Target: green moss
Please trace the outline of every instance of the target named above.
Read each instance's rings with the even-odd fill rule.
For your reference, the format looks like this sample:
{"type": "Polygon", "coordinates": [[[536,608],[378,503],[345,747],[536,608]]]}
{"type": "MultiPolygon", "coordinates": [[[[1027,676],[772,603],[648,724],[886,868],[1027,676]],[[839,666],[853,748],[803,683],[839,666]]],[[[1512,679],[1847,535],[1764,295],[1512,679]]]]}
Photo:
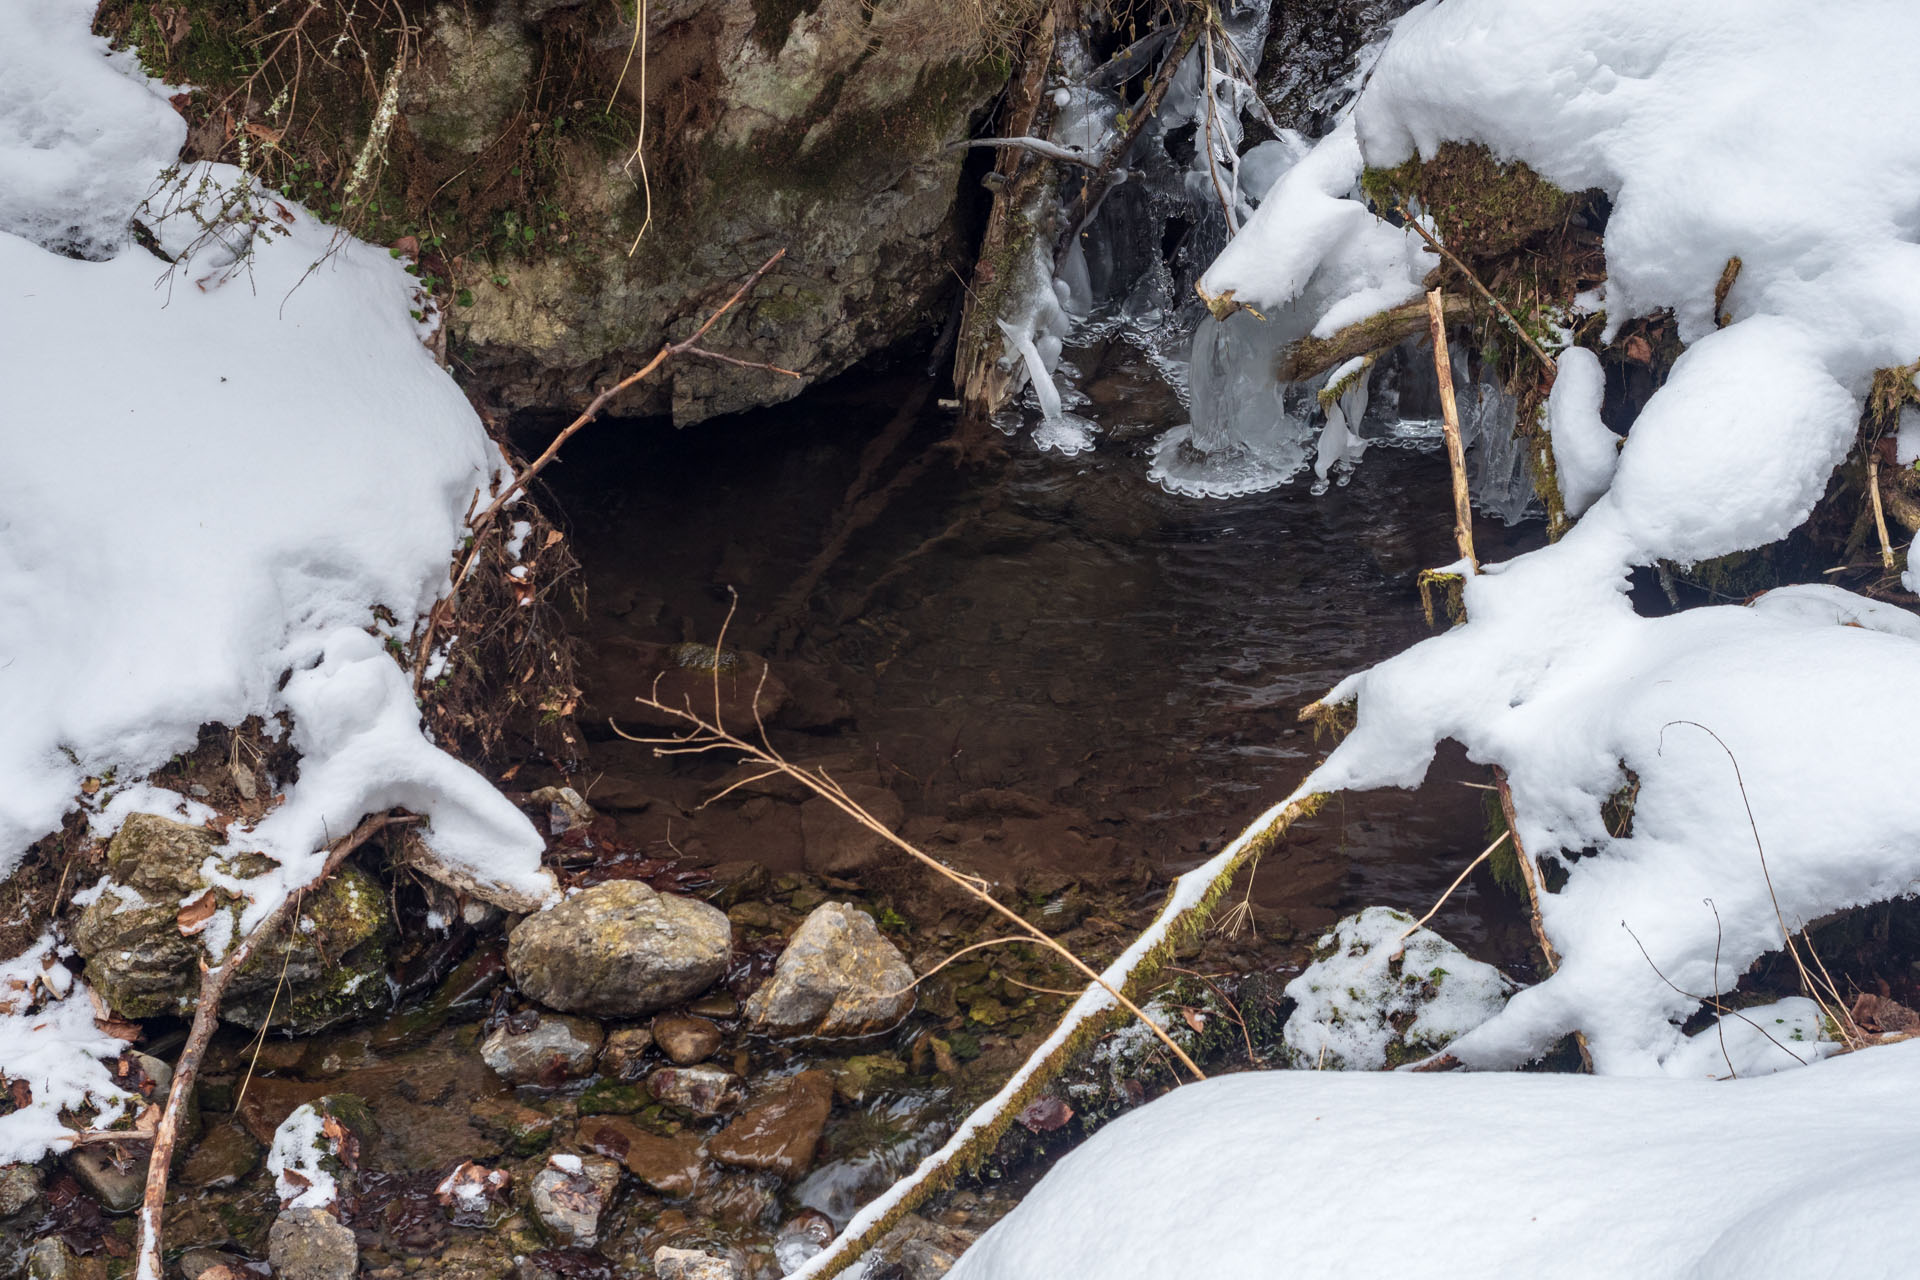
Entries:
{"type": "Polygon", "coordinates": [[[1457,254],[1470,261],[1504,255],[1526,247],[1532,240],[1563,228],[1575,210],[1576,197],[1552,184],[1524,163],[1499,161],[1485,145],[1449,141],[1441,144],[1430,159],[1415,158],[1391,169],[1369,168],[1362,175],[1362,189],[1379,210],[1390,211],[1415,202],[1434,219],[1443,241],[1457,254]]]}
{"type": "Polygon", "coordinates": [[[642,1088],[634,1084],[603,1079],[595,1081],[578,1098],[579,1114],[583,1116],[600,1115],[631,1115],[644,1110],[651,1101],[650,1095],[642,1088]]]}

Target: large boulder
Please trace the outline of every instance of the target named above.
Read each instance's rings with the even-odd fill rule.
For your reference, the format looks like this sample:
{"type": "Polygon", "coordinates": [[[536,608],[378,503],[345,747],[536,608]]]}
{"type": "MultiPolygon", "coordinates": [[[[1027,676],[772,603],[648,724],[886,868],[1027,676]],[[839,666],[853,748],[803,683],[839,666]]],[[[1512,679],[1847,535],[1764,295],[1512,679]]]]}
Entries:
{"type": "MultiPolygon", "coordinates": [[[[125,1017],[191,1016],[200,989],[200,964],[217,960],[237,938],[245,899],[209,882],[202,869],[211,860],[222,875],[251,879],[275,865],[259,854],[216,856],[222,837],[209,829],[142,812],[129,817],[111,842],[107,854],[109,881],[84,909],[73,933],[74,947],[88,962],[86,978],[114,1009],[125,1017]]],[[[262,941],[236,975],[220,1010],[225,1018],[257,1029],[271,1008],[272,1026],[303,1035],[385,1006],[391,1000],[385,972],[392,929],[386,895],[374,878],[349,863],[305,896],[291,935],[285,927],[262,941]]]]}
{"type": "Polygon", "coordinates": [[[724,976],[731,953],[731,927],[723,912],[691,898],[661,894],[638,881],[617,881],[594,886],[551,909],[526,919],[511,933],[507,953],[508,970],[522,993],[551,1007],[571,1012],[608,1016],[646,1014],[697,996],[724,976]]]}
{"type": "Polygon", "coordinates": [[[871,916],[849,904],[827,902],[816,908],[799,927],[781,955],[770,979],[748,1000],[744,1013],[751,1027],[764,1033],[787,1036],[847,1037],[874,1034],[896,1026],[913,1007],[915,974],[899,950],[880,934],[871,916]]]}

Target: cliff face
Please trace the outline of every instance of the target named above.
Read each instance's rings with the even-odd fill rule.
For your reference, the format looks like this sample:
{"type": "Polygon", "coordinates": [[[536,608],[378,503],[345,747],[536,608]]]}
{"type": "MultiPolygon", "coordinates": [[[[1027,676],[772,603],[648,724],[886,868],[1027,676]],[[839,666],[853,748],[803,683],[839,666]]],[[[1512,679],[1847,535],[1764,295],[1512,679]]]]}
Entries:
{"type": "Polygon", "coordinates": [[[369,17],[291,4],[264,11],[241,0],[106,0],[99,27],[137,46],[150,71],[195,89],[178,103],[194,128],[186,156],[244,162],[278,186],[366,235],[413,250],[449,317],[454,370],[471,389],[505,409],[572,406],[689,330],[752,269],[783,246],[788,256],[712,336],[710,347],[799,371],[800,380],[717,364],[683,363],[615,408],[622,413],[670,413],[678,424],[783,400],[883,347],[943,322],[962,260],[958,215],[964,150],[954,147],[1005,84],[1008,62],[993,46],[1000,16],[938,0],[649,0],[642,58],[632,9],[599,0],[385,5],[369,17]],[[346,188],[369,135],[380,139],[385,164],[362,189],[360,214],[346,188]],[[398,107],[380,127],[382,94],[398,107]]]}

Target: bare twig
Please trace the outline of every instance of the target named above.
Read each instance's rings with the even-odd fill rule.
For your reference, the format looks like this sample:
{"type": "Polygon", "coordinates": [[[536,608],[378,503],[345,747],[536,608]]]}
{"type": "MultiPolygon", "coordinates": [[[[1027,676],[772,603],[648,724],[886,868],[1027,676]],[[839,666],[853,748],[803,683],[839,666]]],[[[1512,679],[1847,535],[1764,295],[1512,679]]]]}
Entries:
{"type": "Polygon", "coordinates": [[[1517,337],[1543,364],[1550,376],[1557,373],[1557,364],[1526,331],[1512,313],[1491,291],[1468,266],[1449,250],[1402,206],[1400,210],[1407,224],[1465,277],[1469,284],[1487,300],[1508,323],[1517,337]]]}
{"type": "Polygon", "coordinates": [[[1487,860],[1501,844],[1506,842],[1513,834],[1510,826],[1470,862],[1440,896],[1431,909],[1399,936],[1389,959],[1394,959],[1403,954],[1406,940],[1429,922],[1473,870],[1487,860]]]}
{"type": "Polygon", "coordinates": [[[1897,568],[1897,562],[1890,538],[1880,490],[1877,450],[1870,447],[1867,451],[1867,484],[1874,521],[1879,542],[1882,567],[1890,573],[1897,568]]]}
{"type": "Polygon", "coordinates": [[[798,378],[800,374],[768,364],[758,364],[718,355],[699,346],[700,340],[786,255],[783,247],[760,265],[687,339],[667,344],[640,369],[598,394],[587,407],[531,462],[522,468],[479,515],[469,522],[472,540],[470,551],[453,578],[453,589],[432,607],[416,646],[413,669],[413,684],[417,695],[423,686],[436,635],[452,611],[458,593],[482,554],[485,532],[501,512],[527,490],[529,483],[554,459],[568,440],[595,420],[614,398],[680,355],[694,355],[798,378]]]}
{"type": "Polygon", "coordinates": [[[1436,288],[1427,294],[1429,325],[1443,417],[1443,427],[1454,495],[1456,544],[1460,555],[1477,574],[1478,564],[1474,551],[1470,494],[1464,463],[1464,451],[1447,339],[1444,294],[1436,288]]]}
{"type": "Polygon", "coordinates": [[[189,1034],[175,1067],[166,1105],[155,1130],[138,1225],[137,1280],[162,1280],[164,1269],[162,1257],[162,1217],[173,1150],[193,1089],[200,1062],[219,1019],[220,1002],[233,979],[253,954],[259,942],[287,922],[300,895],[325,881],[343,861],[376,833],[399,820],[384,814],[367,818],[331,848],[319,874],[297,892],[289,895],[232,949],[218,965],[202,969],[200,989],[189,1034]]]}

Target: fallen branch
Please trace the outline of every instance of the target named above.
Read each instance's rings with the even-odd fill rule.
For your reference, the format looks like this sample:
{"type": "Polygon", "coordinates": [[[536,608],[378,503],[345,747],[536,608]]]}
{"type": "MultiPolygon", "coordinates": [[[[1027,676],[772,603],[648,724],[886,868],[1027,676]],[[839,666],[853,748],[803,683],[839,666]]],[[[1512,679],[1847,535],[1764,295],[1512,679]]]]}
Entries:
{"type": "MultiPolygon", "coordinates": [[[[1281,382],[1294,383],[1306,381],[1354,358],[1381,354],[1401,341],[1427,330],[1430,324],[1425,300],[1415,300],[1378,313],[1341,329],[1327,338],[1306,337],[1282,349],[1274,375],[1281,382]]],[[[1449,297],[1445,302],[1448,323],[1463,321],[1471,315],[1472,307],[1465,298],[1449,297]]],[[[1238,305],[1226,307],[1228,313],[1238,305]]]]}
{"type": "Polygon", "coordinates": [[[597,395],[582,413],[560,432],[539,456],[522,468],[479,515],[469,522],[471,549],[452,579],[452,590],[432,607],[416,646],[413,667],[413,686],[417,696],[423,688],[435,637],[451,613],[460,589],[477,563],[482,551],[483,536],[500,512],[525,493],[529,484],[557,455],[566,442],[596,419],[613,399],[678,356],[691,355],[798,378],[800,373],[769,364],[747,361],[706,350],[698,345],[715,324],[746,296],[787,252],[783,247],[757,268],[686,340],[667,344],[641,368],[597,395]]]}
{"type": "Polygon", "coordinates": [[[1867,484],[1874,521],[1879,541],[1882,567],[1890,573],[1897,568],[1897,562],[1890,538],[1880,489],[1877,450],[1869,448],[1867,452],[1868,477],[1867,484]]]}
{"type": "Polygon", "coordinates": [[[323,883],[347,857],[379,831],[400,820],[385,814],[365,819],[353,831],[332,846],[319,874],[298,890],[290,894],[215,966],[202,969],[200,988],[188,1037],[177,1061],[165,1108],[153,1133],[152,1146],[138,1222],[139,1239],[135,1280],[164,1280],[162,1219],[171,1161],[180,1126],[193,1091],[199,1065],[218,1021],[221,999],[239,970],[249,961],[259,943],[289,921],[303,895],[323,883]]]}
{"type": "Polygon", "coordinates": [[[1396,959],[1403,953],[1406,941],[1434,917],[1473,870],[1487,860],[1499,846],[1510,838],[1512,830],[1510,825],[1508,830],[1497,837],[1475,858],[1467,866],[1443,892],[1429,911],[1405,930],[1398,938],[1389,959],[1396,959]]]}
{"type": "Polygon", "coordinates": [[[1045,139],[1030,137],[998,137],[966,140],[952,144],[955,148],[1013,148],[1025,150],[1047,158],[1097,170],[1100,162],[1089,153],[1065,147],[1045,139]]]}
{"type": "Polygon", "coordinates": [[[1456,543],[1460,556],[1474,574],[1478,572],[1478,562],[1474,552],[1470,491],[1465,470],[1463,441],[1454,389],[1450,356],[1446,334],[1446,322],[1443,292],[1437,289],[1428,293],[1426,303],[1443,419],[1443,426],[1454,497],[1456,543]]]}

